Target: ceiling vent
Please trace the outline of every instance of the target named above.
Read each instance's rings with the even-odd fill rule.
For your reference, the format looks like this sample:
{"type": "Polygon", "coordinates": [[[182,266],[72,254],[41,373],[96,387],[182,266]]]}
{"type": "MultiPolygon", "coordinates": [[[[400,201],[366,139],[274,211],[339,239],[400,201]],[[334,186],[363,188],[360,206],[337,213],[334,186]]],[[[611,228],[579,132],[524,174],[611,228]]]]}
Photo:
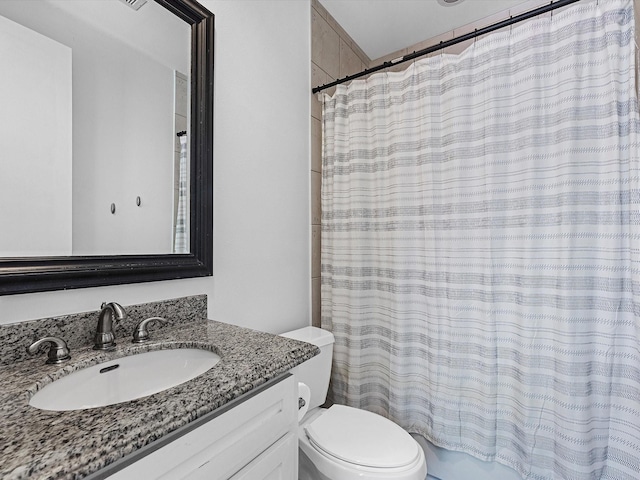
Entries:
{"type": "MultiPolygon", "coordinates": [[[[129,6],[133,9],[137,11],[138,10],[148,1],[146,0],[119,0],[123,3],[129,6]]],[[[448,0],[446,1],[450,1],[452,0],[448,0]]]]}
{"type": "Polygon", "coordinates": [[[437,0],[437,1],[440,5],[447,6],[452,6],[463,2],[465,0],[437,0]]]}

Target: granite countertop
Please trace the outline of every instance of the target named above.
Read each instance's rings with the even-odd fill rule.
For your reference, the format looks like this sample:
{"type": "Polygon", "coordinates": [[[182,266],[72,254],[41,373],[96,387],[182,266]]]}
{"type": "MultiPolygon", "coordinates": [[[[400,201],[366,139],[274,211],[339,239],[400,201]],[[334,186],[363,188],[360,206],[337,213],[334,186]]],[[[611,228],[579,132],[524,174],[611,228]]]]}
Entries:
{"type": "Polygon", "coordinates": [[[127,338],[117,339],[118,344],[114,352],[99,352],[87,347],[71,351],[72,359],[61,365],[44,365],[46,355],[0,368],[0,479],[79,479],[97,471],[161,437],[226,404],[317,354],[320,350],[311,344],[210,320],[198,320],[182,326],[151,330],[152,341],[136,346],[127,338]],[[76,370],[127,355],[166,348],[179,348],[194,347],[215,351],[222,359],[211,370],[190,381],[156,394],[128,402],[98,408],[62,412],[39,410],[28,404],[30,398],[39,388],[76,370]]]}

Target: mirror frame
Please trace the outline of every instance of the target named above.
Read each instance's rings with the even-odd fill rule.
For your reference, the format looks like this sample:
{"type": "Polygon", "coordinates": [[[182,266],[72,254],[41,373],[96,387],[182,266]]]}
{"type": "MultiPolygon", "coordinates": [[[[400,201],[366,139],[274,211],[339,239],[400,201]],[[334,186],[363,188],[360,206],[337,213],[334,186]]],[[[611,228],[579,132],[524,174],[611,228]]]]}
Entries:
{"type": "Polygon", "coordinates": [[[213,275],[213,113],[214,15],[194,0],[153,0],[191,26],[191,122],[190,151],[191,157],[190,180],[190,253],[186,254],[36,257],[22,257],[0,258],[0,295],[5,295],[146,282],[208,276],[213,275]]]}

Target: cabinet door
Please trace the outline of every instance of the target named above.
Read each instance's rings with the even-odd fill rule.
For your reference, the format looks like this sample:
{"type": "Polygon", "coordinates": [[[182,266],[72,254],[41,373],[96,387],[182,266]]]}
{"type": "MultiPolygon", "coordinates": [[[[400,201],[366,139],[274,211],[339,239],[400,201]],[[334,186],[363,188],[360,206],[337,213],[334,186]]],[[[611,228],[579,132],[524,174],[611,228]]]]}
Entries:
{"type": "Polygon", "coordinates": [[[289,433],[284,437],[231,478],[231,480],[295,480],[297,477],[297,462],[298,440],[297,435],[293,433],[289,433]]]}
{"type": "MultiPolygon", "coordinates": [[[[169,443],[109,477],[110,480],[165,480],[190,479],[225,480],[230,478],[268,449],[276,444],[291,432],[297,437],[297,385],[292,375],[241,403],[197,428],[169,443]]],[[[295,445],[290,447],[297,457],[297,440],[295,445]]]]}

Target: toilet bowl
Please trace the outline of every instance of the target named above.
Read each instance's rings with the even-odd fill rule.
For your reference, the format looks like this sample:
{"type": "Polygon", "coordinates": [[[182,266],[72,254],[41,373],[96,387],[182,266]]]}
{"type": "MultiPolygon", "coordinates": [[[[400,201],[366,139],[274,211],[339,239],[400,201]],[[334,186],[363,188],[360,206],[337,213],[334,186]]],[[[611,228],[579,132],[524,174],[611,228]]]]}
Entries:
{"type": "Polygon", "coordinates": [[[339,405],[334,405],[327,409],[318,409],[313,412],[311,417],[301,423],[299,430],[300,467],[299,480],[424,480],[426,476],[426,463],[423,450],[410,435],[388,419],[373,413],[339,405]]]}
{"type": "Polygon", "coordinates": [[[319,407],[325,403],[328,388],[334,339],[332,333],[313,327],[307,327],[281,335],[315,344],[320,348],[321,353],[293,369],[298,381],[308,385],[310,392],[309,410],[299,423],[299,480],[425,480],[427,468],[423,450],[409,434],[390,420],[371,412],[341,405],[333,405],[327,409],[319,407]]]}

